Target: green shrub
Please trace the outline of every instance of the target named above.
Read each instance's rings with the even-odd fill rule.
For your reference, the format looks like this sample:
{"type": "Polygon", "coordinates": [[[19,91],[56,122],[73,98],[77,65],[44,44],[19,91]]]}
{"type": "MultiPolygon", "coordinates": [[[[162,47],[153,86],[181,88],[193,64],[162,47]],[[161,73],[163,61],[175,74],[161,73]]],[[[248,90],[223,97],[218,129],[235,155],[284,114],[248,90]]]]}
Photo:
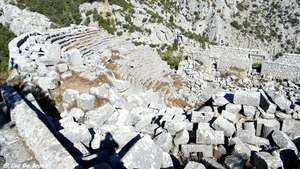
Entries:
{"type": "Polygon", "coordinates": [[[242,28],[242,24],[241,26],[237,20],[235,20],[231,22],[230,25],[235,28],[239,30],[242,28]]]}
{"type": "Polygon", "coordinates": [[[15,37],[14,33],[8,30],[5,26],[0,23],[0,85],[3,84],[8,75],[7,70],[8,72],[8,64],[9,56],[8,43],[15,37]]]}

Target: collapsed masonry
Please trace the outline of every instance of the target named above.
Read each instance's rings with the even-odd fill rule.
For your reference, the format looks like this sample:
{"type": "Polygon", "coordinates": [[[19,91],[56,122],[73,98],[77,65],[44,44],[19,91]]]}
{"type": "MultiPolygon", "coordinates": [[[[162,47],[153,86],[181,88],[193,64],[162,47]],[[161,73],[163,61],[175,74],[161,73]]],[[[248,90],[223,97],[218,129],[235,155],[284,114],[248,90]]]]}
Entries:
{"type": "Polygon", "coordinates": [[[273,61],[269,58],[271,57],[259,53],[259,50],[254,49],[240,48],[226,47],[214,46],[210,49],[200,52],[192,52],[190,57],[194,60],[198,60],[202,62],[203,66],[207,67],[207,71],[211,71],[211,67],[216,68],[219,70],[238,71],[244,72],[248,74],[257,73],[257,71],[263,76],[272,79],[280,79],[299,80],[300,76],[300,55],[286,53],[281,57],[273,61]]]}
{"type": "MultiPolygon", "coordinates": [[[[259,83],[260,88],[253,87],[254,82],[242,81],[250,89],[240,90],[233,86],[230,90],[224,90],[222,80],[206,83],[193,68],[199,68],[193,60],[182,62],[177,73],[183,77],[179,77],[148,47],[137,47],[117,37],[111,36],[94,28],[82,27],[71,27],[42,33],[30,33],[16,38],[10,44],[10,66],[16,70],[8,80],[21,79],[23,86],[21,91],[17,92],[10,86],[0,87],[2,116],[7,117],[0,131],[1,155],[5,157],[7,166],[26,166],[48,168],[104,168],[228,168],[234,167],[245,168],[251,167],[264,168],[295,168],[299,166],[298,152],[300,144],[300,113],[300,85],[291,81],[259,83]],[[51,97],[51,92],[61,88],[63,112],[57,117],[50,116],[51,112],[40,107],[34,94],[38,87],[45,97],[51,97]],[[202,98],[206,98],[205,102],[196,110],[167,105],[176,97],[190,97],[192,101],[202,98]],[[188,86],[189,82],[194,82],[195,86],[188,86]],[[82,87],[77,81],[86,85],[82,87]],[[70,82],[73,76],[78,77],[70,82]],[[103,81],[98,79],[105,77],[103,81]]],[[[227,85],[238,80],[232,75],[223,83],[227,85]]]]}

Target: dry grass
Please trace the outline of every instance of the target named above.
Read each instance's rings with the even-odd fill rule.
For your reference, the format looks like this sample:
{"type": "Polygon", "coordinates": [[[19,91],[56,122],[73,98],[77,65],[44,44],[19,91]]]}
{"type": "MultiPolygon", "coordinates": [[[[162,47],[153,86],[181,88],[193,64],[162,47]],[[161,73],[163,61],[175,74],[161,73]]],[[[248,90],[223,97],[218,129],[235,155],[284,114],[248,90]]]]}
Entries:
{"type": "Polygon", "coordinates": [[[169,83],[160,81],[159,81],[154,85],[153,90],[154,92],[158,91],[162,89],[167,86],[168,86],[169,83]]]}
{"type": "Polygon", "coordinates": [[[182,107],[182,108],[187,107],[191,107],[190,104],[188,104],[185,100],[180,98],[175,98],[177,99],[171,99],[169,102],[169,103],[171,106],[182,107]]]}
{"type": "Polygon", "coordinates": [[[234,67],[230,67],[230,70],[238,72],[245,72],[245,70],[237,67],[235,65],[234,67]]]}
{"type": "Polygon", "coordinates": [[[99,107],[100,107],[104,105],[109,102],[109,99],[105,98],[100,98],[96,97],[96,99],[94,105],[96,108],[99,107]]]}
{"type": "Polygon", "coordinates": [[[78,91],[81,93],[88,93],[90,88],[99,86],[102,84],[106,83],[110,85],[110,86],[114,85],[110,82],[105,74],[98,75],[98,76],[95,80],[91,81],[81,77],[76,72],[72,72],[72,76],[66,78],[62,80],[62,82],[61,89],[65,90],[66,89],[73,89],[78,91]]]}

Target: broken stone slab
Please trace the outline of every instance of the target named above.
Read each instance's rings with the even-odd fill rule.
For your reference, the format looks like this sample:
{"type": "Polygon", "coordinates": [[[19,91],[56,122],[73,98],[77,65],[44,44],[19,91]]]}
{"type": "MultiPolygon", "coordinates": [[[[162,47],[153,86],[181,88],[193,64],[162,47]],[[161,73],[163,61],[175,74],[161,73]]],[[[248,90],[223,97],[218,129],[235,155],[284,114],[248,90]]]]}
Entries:
{"type": "Polygon", "coordinates": [[[155,143],[155,144],[159,146],[163,151],[168,153],[173,146],[173,138],[170,133],[164,132],[160,134],[153,139],[153,140],[155,143]]]}
{"type": "Polygon", "coordinates": [[[224,166],[225,164],[226,168],[243,169],[247,166],[246,165],[244,158],[241,155],[237,154],[235,155],[231,155],[226,157],[224,161],[224,166]]]}
{"type": "Polygon", "coordinates": [[[235,138],[232,138],[228,144],[229,146],[234,145],[233,150],[232,148],[231,154],[234,155],[238,154],[242,156],[244,160],[246,160],[250,158],[251,154],[251,149],[247,146],[248,145],[244,143],[237,137],[233,137],[235,138]]]}
{"type": "Polygon", "coordinates": [[[75,50],[68,51],[66,52],[69,64],[74,67],[77,66],[82,66],[83,64],[83,60],[82,55],[78,49],[73,49],[75,50]]]}
{"type": "Polygon", "coordinates": [[[271,90],[264,90],[266,93],[278,107],[282,110],[286,110],[290,109],[291,103],[291,101],[289,100],[281,94],[278,93],[278,92],[271,90]]]}
{"type": "Polygon", "coordinates": [[[115,110],[115,108],[111,105],[107,103],[103,106],[95,110],[91,110],[85,113],[84,120],[84,124],[88,125],[90,127],[94,128],[96,130],[103,125],[114,112],[115,110]]]}
{"type": "Polygon", "coordinates": [[[283,120],[282,125],[282,132],[286,133],[289,137],[289,138],[293,140],[300,136],[300,121],[296,120],[291,120],[285,119],[287,120],[283,120]]]}
{"type": "Polygon", "coordinates": [[[189,161],[185,167],[184,169],[206,169],[206,167],[201,163],[193,161],[189,161]]]}
{"type": "Polygon", "coordinates": [[[133,118],[131,113],[127,110],[122,109],[121,111],[121,109],[117,109],[117,112],[115,112],[119,114],[116,124],[116,125],[125,126],[131,126],[132,124],[133,118]]]}
{"type": "Polygon", "coordinates": [[[76,100],[77,102],[77,106],[82,109],[85,110],[90,110],[94,109],[94,105],[95,99],[96,99],[94,95],[89,95],[91,94],[82,93],[84,94],[79,95],[76,100]]]}
{"type": "Polygon", "coordinates": [[[225,110],[232,113],[237,114],[242,110],[242,106],[238,104],[229,103],[225,106],[225,110]]]}
{"type": "Polygon", "coordinates": [[[79,92],[77,90],[71,89],[66,89],[63,94],[63,101],[67,103],[71,103],[76,100],[79,95],[79,92]]]}
{"type": "Polygon", "coordinates": [[[181,146],[181,150],[183,154],[184,157],[188,158],[190,157],[190,153],[202,153],[202,156],[205,157],[213,157],[213,149],[212,145],[208,145],[192,144],[182,144],[181,146]]]}
{"type": "Polygon", "coordinates": [[[86,146],[88,147],[92,139],[92,136],[87,126],[83,124],[79,125],[79,124],[75,125],[74,125],[71,127],[66,128],[59,130],[60,133],[69,140],[74,143],[77,142],[81,142],[86,146]],[[81,137],[78,137],[79,136],[81,137]]]}
{"type": "Polygon", "coordinates": [[[265,119],[274,119],[275,118],[275,114],[273,113],[274,114],[268,113],[266,113],[261,107],[257,107],[257,109],[260,113],[261,117],[265,119]]]}
{"type": "Polygon", "coordinates": [[[274,168],[282,168],[283,166],[282,162],[281,162],[280,158],[273,156],[267,152],[254,152],[252,156],[251,157],[251,164],[252,164],[259,169],[274,168]]]}
{"type": "Polygon", "coordinates": [[[223,96],[216,95],[212,97],[212,105],[215,106],[224,106],[230,102],[225,98],[223,97],[225,96],[223,96]]]}
{"type": "Polygon", "coordinates": [[[89,92],[90,94],[95,95],[99,98],[108,98],[109,96],[109,92],[110,86],[106,83],[103,84],[99,87],[92,87],[89,92]]]}
{"type": "Polygon", "coordinates": [[[51,77],[39,77],[37,80],[37,84],[36,82],[37,86],[38,86],[44,90],[46,91],[48,90],[52,90],[58,87],[58,84],[54,81],[53,81],[51,77]]]}
{"type": "Polygon", "coordinates": [[[224,131],[224,135],[227,137],[231,137],[234,133],[236,130],[235,126],[232,123],[225,119],[221,116],[220,116],[212,123],[212,127],[216,130],[220,131],[224,131]]]}
{"type": "Polygon", "coordinates": [[[292,115],[291,114],[287,114],[279,111],[276,111],[275,114],[276,118],[277,116],[278,118],[283,120],[284,119],[292,119],[292,115]]]}
{"type": "Polygon", "coordinates": [[[204,107],[197,111],[192,111],[191,118],[191,122],[194,123],[208,122],[209,121],[213,118],[213,112],[211,107],[209,106],[204,106],[204,107]]]}
{"type": "Polygon", "coordinates": [[[235,114],[225,110],[223,110],[221,114],[222,118],[223,117],[234,124],[237,123],[239,119],[238,118],[237,114],[235,114]]]}
{"type": "Polygon", "coordinates": [[[243,105],[243,114],[247,117],[254,117],[256,110],[255,106],[251,106],[243,105]]]}
{"type": "Polygon", "coordinates": [[[201,160],[201,163],[205,165],[206,168],[222,169],[225,169],[225,167],[224,167],[219,163],[215,160],[211,158],[205,157],[204,156],[201,160]]]}
{"type": "Polygon", "coordinates": [[[224,144],[225,140],[224,131],[218,131],[198,129],[196,135],[196,143],[201,144],[214,144],[212,145],[224,144]]]}
{"type": "Polygon", "coordinates": [[[280,124],[277,120],[261,119],[257,119],[256,126],[256,136],[261,136],[265,138],[273,131],[275,130],[279,130],[280,128],[280,124]]]}
{"type": "Polygon", "coordinates": [[[163,152],[152,140],[150,136],[146,135],[139,140],[125,153],[124,157],[122,157],[121,161],[126,168],[147,168],[151,169],[160,168],[160,167],[162,163],[163,156],[163,152]]]}
{"type": "Polygon", "coordinates": [[[60,64],[57,64],[56,67],[58,71],[58,72],[62,73],[68,71],[68,64],[64,63],[60,64]]]}
{"type": "Polygon", "coordinates": [[[45,118],[43,113],[37,115],[38,112],[35,112],[28,106],[11,86],[3,86],[5,87],[0,87],[1,95],[6,104],[10,109],[11,117],[18,129],[18,133],[24,140],[29,149],[31,149],[34,154],[36,159],[43,168],[49,169],[55,166],[59,168],[74,168],[76,167],[81,168],[78,164],[65,148],[61,144],[49,129],[46,124],[47,121],[40,120],[45,118]]]}
{"type": "Polygon", "coordinates": [[[288,136],[288,135],[281,131],[277,130],[273,131],[271,135],[272,139],[276,145],[280,148],[286,148],[291,149],[295,151],[295,154],[298,154],[298,151],[296,145],[292,142],[288,136]]]}
{"type": "Polygon", "coordinates": [[[227,151],[224,145],[220,144],[222,145],[215,146],[213,150],[214,157],[217,159],[219,159],[223,157],[223,156],[227,154],[227,151]]]}
{"type": "Polygon", "coordinates": [[[262,89],[259,89],[260,95],[261,93],[260,103],[260,107],[267,113],[275,113],[277,106],[273,103],[270,101],[268,97],[262,89]]]}
{"type": "Polygon", "coordinates": [[[173,139],[174,141],[174,143],[177,147],[182,144],[187,144],[189,140],[190,139],[189,134],[187,130],[184,130],[180,131],[180,132],[176,134],[175,138],[173,139]]]}
{"type": "Polygon", "coordinates": [[[169,153],[163,152],[163,158],[162,163],[160,168],[162,168],[175,169],[171,155],[169,153]]]}
{"type": "Polygon", "coordinates": [[[75,121],[77,121],[81,119],[84,115],[84,112],[79,108],[75,108],[77,107],[73,108],[69,111],[71,112],[66,113],[65,116],[64,116],[61,115],[62,118],[66,117],[66,116],[73,117],[75,121]]]}
{"type": "Polygon", "coordinates": [[[251,91],[245,91],[237,90],[234,95],[234,101],[233,99],[234,104],[239,104],[253,106],[259,106],[260,100],[260,94],[259,92],[251,91]]]}

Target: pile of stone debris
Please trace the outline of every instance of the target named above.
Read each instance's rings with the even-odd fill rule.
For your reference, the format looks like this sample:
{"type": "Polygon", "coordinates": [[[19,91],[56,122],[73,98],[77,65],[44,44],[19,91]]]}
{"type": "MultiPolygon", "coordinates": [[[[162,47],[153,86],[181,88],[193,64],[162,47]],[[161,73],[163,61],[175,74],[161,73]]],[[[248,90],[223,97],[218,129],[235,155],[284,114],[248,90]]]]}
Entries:
{"type": "Polygon", "coordinates": [[[6,159],[5,167],[12,168],[60,168],[217,168],[299,168],[298,152],[300,144],[300,115],[300,85],[290,81],[270,81],[256,85],[254,81],[232,75],[223,79],[213,76],[206,76],[201,79],[201,74],[190,65],[181,69],[182,78],[193,84],[189,89],[185,86],[169,87],[177,94],[195,102],[201,98],[205,99],[201,105],[195,109],[187,107],[167,107],[165,98],[168,93],[167,87],[173,83],[172,72],[164,63],[156,64],[162,61],[148,47],[135,47],[122,40],[118,41],[116,37],[92,38],[101,34],[96,29],[82,28],[67,28],[43,34],[35,33],[15,39],[10,45],[11,53],[11,66],[15,69],[8,81],[21,81],[22,88],[16,91],[12,86],[0,86],[1,127],[0,132],[1,155],[6,159]],[[53,109],[44,109],[41,105],[45,104],[45,100],[40,98],[51,98],[51,91],[61,88],[62,113],[53,117],[53,109]],[[115,72],[110,73],[102,61],[105,55],[109,58],[112,49],[118,48],[120,53],[120,59],[113,62],[118,67],[113,70],[120,74],[126,80],[117,79],[115,72]],[[142,76],[145,70],[152,71],[150,78],[151,82],[144,82],[142,76]],[[73,78],[72,84],[66,85],[67,79],[75,76],[87,86],[81,86],[73,78]],[[161,90],[154,91],[145,87],[145,83],[157,87],[161,84],[165,84],[161,90]],[[224,88],[225,84],[232,84],[239,81],[247,87],[239,87],[232,85],[228,88],[224,88]],[[141,51],[145,51],[152,59],[140,56],[141,51]],[[157,73],[154,65],[162,65],[157,73]],[[156,74],[160,77],[161,82],[154,78],[156,74]],[[104,77],[105,81],[96,81],[100,77],[104,77]],[[92,85],[84,82],[98,82],[92,85]]]}

